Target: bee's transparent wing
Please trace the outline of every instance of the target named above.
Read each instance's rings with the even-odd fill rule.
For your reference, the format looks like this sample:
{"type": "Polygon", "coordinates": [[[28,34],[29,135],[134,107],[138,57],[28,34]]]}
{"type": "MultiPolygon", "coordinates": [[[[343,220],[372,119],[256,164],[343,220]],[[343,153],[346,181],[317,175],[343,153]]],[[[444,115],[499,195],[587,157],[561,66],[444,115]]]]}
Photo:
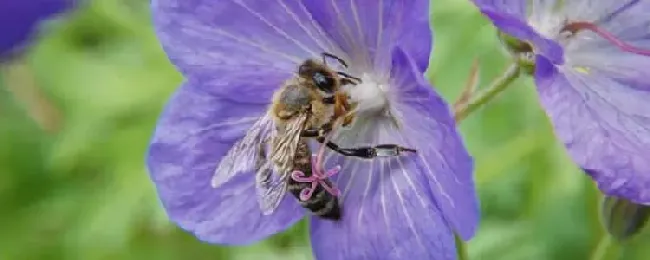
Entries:
{"type": "Polygon", "coordinates": [[[283,198],[287,188],[287,177],[279,174],[273,174],[273,167],[271,162],[268,160],[258,169],[256,177],[256,183],[257,199],[261,210],[264,215],[271,215],[279,205],[283,198]]]}
{"type": "Polygon", "coordinates": [[[232,147],[223,158],[215,170],[211,183],[212,187],[218,187],[229,180],[237,174],[250,171],[257,170],[259,165],[263,164],[268,160],[262,156],[263,142],[274,135],[275,128],[273,118],[267,114],[259,119],[249,130],[245,136],[236,143],[232,147]]]}
{"type": "Polygon", "coordinates": [[[282,200],[286,192],[288,179],[293,169],[293,160],[300,137],[301,132],[307,119],[307,114],[300,114],[287,122],[283,129],[279,129],[277,134],[272,137],[270,141],[270,154],[267,155],[269,159],[259,169],[257,177],[257,192],[261,210],[266,215],[273,213],[282,200]]]}

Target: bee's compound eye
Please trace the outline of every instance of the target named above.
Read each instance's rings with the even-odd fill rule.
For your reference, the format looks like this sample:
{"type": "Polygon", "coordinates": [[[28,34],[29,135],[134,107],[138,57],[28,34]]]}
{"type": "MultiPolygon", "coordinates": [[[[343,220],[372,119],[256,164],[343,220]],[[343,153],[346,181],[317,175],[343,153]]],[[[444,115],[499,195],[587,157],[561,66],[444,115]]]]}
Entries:
{"type": "Polygon", "coordinates": [[[333,79],[326,76],[323,73],[317,72],[313,74],[312,79],[317,87],[321,90],[325,92],[329,93],[333,92],[333,86],[334,84],[333,79]]]}

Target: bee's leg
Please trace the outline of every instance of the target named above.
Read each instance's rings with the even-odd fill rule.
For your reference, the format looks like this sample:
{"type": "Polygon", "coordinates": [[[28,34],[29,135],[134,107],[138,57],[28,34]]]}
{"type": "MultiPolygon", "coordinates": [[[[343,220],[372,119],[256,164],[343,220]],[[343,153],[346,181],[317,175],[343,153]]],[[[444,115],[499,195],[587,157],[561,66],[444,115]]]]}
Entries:
{"type": "MultiPolygon", "coordinates": [[[[417,152],[416,150],[399,146],[395,144],[383,144],[372,147],[345,148],[341,148],[336,144],[332,142],[328,142],[326,146],[344,156],[365,158],[369,159],[377,157],[393,157],[402,155],[405,152],[409,152],[413,153],[417,152]]],[[[322,138],[318,138],[317,140],[322,143],[325,140],[322,138]]]]}
{"type": "MultiPolygon", "coordinates": [[[[314,138],[318,138],[319,140],[322,138],[324,139],[325,134],[331,131],[332,129],[332,124],[331,122],[324,124],[319,128],[317,129],[303,129],[300,135],[301,137],[314,138]]],[[[318,141],[321,142],[322,144],[322,141],[318,141]]]]}
{"type": "Polygon", "coordinates": [[[346,127],[347,126],[351,124],[354,119],[354,114],[349,114],[344,117],[342,126],[346,127]]]}
{"type": "Polygon", "coordinates": [[[360,84],[359,82],[352,80],[348,78],[341,78],[340,83],[341,81],[341,85],[356,85],[360,84]]]}
{"type": "Polygon", "coordinates": [[[337,103],[335,101],[335,97],[333,96],[329,96],[331,97],[324,97],[322,100],[323,103],[326,104],[333,104],[337,103]]]}
{"type": "MultiPolygon", "coordinates": [[[[407,148],[394,144],[382,144],[371,147],[343,148],[339,147],[337,144],[330,141],[325,144],[330,149],[344,156],[365,158],[369,159],[377,157],[389,157],[400,156],[405,152],[409,152],[413,153],[417,152],[415,149],[407,148]]],[[[301,131],[301,137],[314,138],[320,143],[324,143],[325,141],[324,135],[330,131],[332,126],[329,122],[318,129],[306,129],[301,131]]]]}
{"type": "Polygon", "coordinates": [[[305,129],[304,131],[303,129],[300,135],[302,137],[311,138],[315,138],[320,136],[321,131],[318,129],[305,129]]]}
{"type": "Polygon", "coordinates": [[[325,65],[327,64],[326,62],[326,58],[331,58],[337,60],[340,64],[346,68],[348,68],[348,66],[346,62],[344,60],[333,54],[325,52],[324,52],[322,53],[321,54],[322,58],[325,65]]]}
{"type": "Polygon", "coordinates": [[[337,71],[337,73],[341,76],[342,76],[341,80],[341,84],[344,85],[357,85],[362,83],[362,81],[361,79],[350,75],[344,72],[337,71]]]}

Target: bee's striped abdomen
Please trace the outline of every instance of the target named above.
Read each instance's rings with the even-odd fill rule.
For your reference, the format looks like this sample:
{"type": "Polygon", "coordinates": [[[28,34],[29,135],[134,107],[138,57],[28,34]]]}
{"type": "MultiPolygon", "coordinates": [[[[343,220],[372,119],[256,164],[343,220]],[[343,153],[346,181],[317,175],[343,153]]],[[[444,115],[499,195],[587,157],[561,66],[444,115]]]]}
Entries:
{"type": "MultiPolygon", "coordinates": [[[[297,182],[291,178],[288,179],[288,189],[299,201],[302,206],[321,218],[333,220],[340,220],[341,216],[341,209],[338,202],[338,198],[325,190],[321,185],[317,185],[315,190],[311,198],[305,201],[300,201],[300,194],[303,189],[311,187],[311,183],[305,182],[297,182]]],[[[311,152],[307,143],[303,138],[298,143],[293,163],[294,167],[294,170],[302,171],[306,177],[312,176],[311,152]]],[[[332,185],[330,181],[326,180],[327,184],[332,185]]]]}

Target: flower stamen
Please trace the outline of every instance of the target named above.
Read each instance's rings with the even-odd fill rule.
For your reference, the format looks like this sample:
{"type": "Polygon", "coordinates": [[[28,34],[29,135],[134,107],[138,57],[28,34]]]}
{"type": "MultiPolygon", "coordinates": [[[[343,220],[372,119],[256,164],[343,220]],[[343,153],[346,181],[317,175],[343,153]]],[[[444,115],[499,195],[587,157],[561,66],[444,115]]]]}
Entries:
{"type": "Polygon", "coordinates": [[[560,33],[567,32],[573,35],[583,30],[588,30],[593,32],[618,47],[623,51],[641,55],[646,56],[650,56],[650,50],[646,49],[639,48],[631,45],[618,38],[613,34],[600,27],[593,23],[584,21],[577,21],[566,24],[562,29],[560,33]]]}
{"type": "Polygon", "coordinates": [[[339,196],[340,190],[332,184],[331,186],[325,181],[330,177],[334,176],[336,174],[340,171],[341,167],[340,165],[328,170],[324,173],[320,172],[318,160],[319,162],[318,156],[313,156],[312,163],[312,176],[305,176],[304,172],[297,170],[293,171],[291,175],[292,179],[297,182],[304,183],[311,183],[311,187],[303,189],[300,194],[300,198],[303,202],[309,200],[312,196],[319,183],[326,191],[334,196],[339,196]]]}
{"type": "Polygon", "coordinates": [[[300,194],[300,198],[303,202],[309,200],[313,194],[318,184],[319,184],[329,193],[334,196],[339,196],[340,190],[333,185],[330,186],[326,181],[328,178],[333,176],[339,172],[341,168],[340,164],[324,173],[320,170],[323,169],[325,148],[327,143],[329,142],[332,135],[330,134],[326,134],[317,155],[312,156],[312,175],[306,178],[304,172],[297,170],[292,172],[291,176],[294,181],[302,183],[311,183],[311,187],[303,189],[300,194]]]}

